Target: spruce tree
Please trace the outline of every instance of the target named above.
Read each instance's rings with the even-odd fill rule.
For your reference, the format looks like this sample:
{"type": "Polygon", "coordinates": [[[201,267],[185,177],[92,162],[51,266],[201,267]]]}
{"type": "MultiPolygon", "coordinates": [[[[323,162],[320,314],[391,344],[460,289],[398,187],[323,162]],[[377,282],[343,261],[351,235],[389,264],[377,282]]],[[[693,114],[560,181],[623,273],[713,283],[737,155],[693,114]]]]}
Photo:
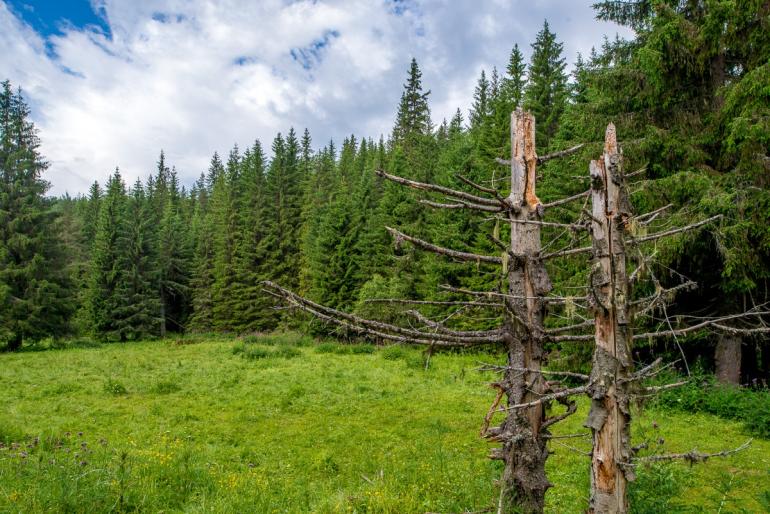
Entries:
{"type": "Polygon", "coordinates": [[[152,209],[141,182],[137,180],[126,199],[122,218],[118,224],[117,251],[117,281],[114,293],[114,309],[110,314],[114,329],[112,335],[121,340],[136,340],[159,333],[159,327],[163,321],[160,317],[161,307],[157,292],[158,282],[155,233],[152,217],[150,213],[152,209]]]}
{"type": "Polygon", "coordinates": [[[215,228],[210,210],[210,201],[213,185],[219,175],[224,173],[223,165],[216,152],[212,158],[207,175],[202,175],[198,182],[197,191],[198,196],[192,216],[191,229],[194,246],[192,263],[191,294],[192,311],[188,325],[192,330],[200,332],[212,330],[214,323],[213,305],[214,263],[214,238],[215,228]]]}
{"type": "Polygon", "coordinates": [[[396,118],[396,122],[393,132],[393,141],[401,142],[416,134],[429,134],[431,127],[430,112],[427,99],[431,91],[422,92],[422,74],[414,57],[411,62],[407,80],[402,93],[396,118]]]}
{"type": "Polygon", "coordinates": [[[109,177],[104,197],[101,202],[99,218],[94,242],[87,297],[91,323],[91,329],[94,334],[107,339],[122,339],[115,313],[123,306],[118,293],[124,271],[121,267],[123,253],[122,242],[123,228],[127,198],[124,183],[117,168],[115,173],[109,177]]]}
{"type": "Polygon", "coordinates": [[[269,328],[270,304],[260,284],[264,271],[262,267],[267,251],[265,239],[267,212],[265,180],[265,167],[266,159],[260,142],[257,140],[245,153],[241,163],[241,170],[236,186],[240,199],[240,214],[237,219],[236,230],[239,236],[236,242],[234,258],[234,283],[230,295],[231,299],[229,303],[232,307],[232,328],[241,333],[269,328]]]}
{"type": "Polygon", "coordinates": [[[44,196],[50,185],[41,177],[48,165],[38,151],[40,143],[35,126],[29,119],[29,109],[20,90],[14,93],[9,82],[4,81],[0,94],[0,301],[4,306],[0,313],[0,343],[10,350],[18,349],[24,341],[36,341],[44,336],[65,334],[72,309],[69,299],[70,288],[55,222],[56,215],[52,209],[52,202],[44,196]]]}
{"type": "Polygon", "coordinates": [[[489,112],[490,84],[486,77],[486,72],[482,70],[474,91],[473,102],[469,117],[472,130],[480,130],[489,112]]]}
{"type": "Polygon", "coordinates": [[[539,150],[546,150],[550,148],[550,144],[558,129],[560,119],[565,109],[567,97],[567,77],[565,71],[566,63],[562,55],[563,51],[563,44],[557,41],[556,36],[550,29],[547,21],[544,21],[543,28],[538,33],[535,41],[532,45],[533,52],[528,71],[528,81],[524,97],[524,108],[531,112],[536,118],[536,142],[539,150]]]}
{"type": "Polygon", "coordinates": [[[232,330],[232,309],[230,291],[235,282],[235,251],[240,235],[237,231],[239,211],[238,187],[240,172],[240,162],[241,158],[239,149],[236,144],[229,154],[227,162],[222,173],[218,174],[214,182],[210,203],[210,213],[213,230],[213,283],[211,287],[214,328],[221,330],[232,330]]]}

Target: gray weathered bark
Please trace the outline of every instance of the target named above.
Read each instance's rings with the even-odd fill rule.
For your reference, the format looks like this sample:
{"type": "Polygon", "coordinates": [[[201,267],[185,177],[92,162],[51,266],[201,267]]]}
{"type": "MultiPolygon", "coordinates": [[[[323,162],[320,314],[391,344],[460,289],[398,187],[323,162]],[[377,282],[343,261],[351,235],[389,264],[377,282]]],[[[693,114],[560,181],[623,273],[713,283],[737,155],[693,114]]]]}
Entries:
{"type": "Polygon", "coordinates": [[[715,353],[716,376],[718,381],[725,384],[739,385],[741,372],[741,360],[742,354],[741,349],[742,339],[739,335],[735,335],[727,333],[722,333],[718,337],[715,353]]]}
{"type": "Polygon", "coordinates": [[[624,229],[630,213],[623,185],[623,178],[620,167],[621,156],[618,150],[614,124],[607,127],[604,153],[601,159],[590,163],[592,208],[592,235],[594,263],[591,273],[590,296],[595,318],[595,347],[592,371],[588,389],[592,402],[586,426],[592,429],[593,440],[589,513],[624,513],[628,512],[627,481],[633,479],[631,466],[629,392],[632,376],[630,313],[628,306],[629,286],[626,268],[624,229]]]}
{"type": "MultiPolygon", "coordinates": [[[[542,298],[553,288],[540,257],[540,224],[511,223],[511,260],[508,271],[509,293],[513,298],[506,298],[504,340],[508,354],[508,367],[501,385],[507,396],[508,406],[535,401],[545,394],[546,385],[540,372],[543,353],[545,303],[542,298]]],[[[498,512],[543,512],[545,492],[551,485],[546,478],[545,464],[548,453],[543,425],[545,405],[539,403],[524,409],[510,409],[502,426],[495,432],[502,432],[503,450],[496,454],[504,461],[505,467],[502,478],[498,512]]],[[[511,119],[512,154],[511,167],[510,219],[518,221],[541,220],[542,205],[535,195],[535,182],[537,159],[535,151],[535,120],[531,114],[516,109],[511,119]]]]}

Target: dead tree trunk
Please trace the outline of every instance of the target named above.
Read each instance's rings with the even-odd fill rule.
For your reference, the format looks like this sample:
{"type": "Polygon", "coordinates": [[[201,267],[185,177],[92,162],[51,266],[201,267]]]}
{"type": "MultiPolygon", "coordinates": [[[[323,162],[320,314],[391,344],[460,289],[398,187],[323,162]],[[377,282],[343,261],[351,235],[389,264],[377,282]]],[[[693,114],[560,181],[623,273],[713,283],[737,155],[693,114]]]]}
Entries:
{"type": "Polygon", "coordinates": [[[589,513],[625,513],[628,509],[626,490],[628,479],[633,479],[631,466],[629,394],[632,373],[630,315],[628,306],[629,286],[627,274],[624,236],[626,223],[630,215],[620,166],[621,156],[618,150],[614,124],[607,127],[604,153],[601,159],[590,163],[592,210],[592,235],[594,262],[591,272],[590,297],[595,319],[595,347],[592,371],[588,390],[592,403],[586,426],[592,429],[593,441],[589,513]]]}
{"type": "Polygon", "coordinates": [[[741,348],[742,340],[741,336],[727,333],[723,333],[718,335],[715,356],[716,377],[719,382],[725,384],[738,385],[740,382],[742,353],[741,348]]]}
{"type": "MultiPolygon", "coordinates": [[[[544,265],[539,256],[541,245],[539,224],[525,222],[541,220],[542,205],[535,195],[535,182],[537,159],[535,151],[535,121],[532,115],[517,109],[511,117],[511,133],[512,141],[510,209],[511,231],[510,263],[507,274],[510,297],[506,299],[504,339],[508,355],[508,366],[502,384],[510,406],[536,401],[545,394],[545,384],[540,370],[543,353],[545,304],[543,298],[552,288],[544,265]]],[[[546,478],[545,464],[548,453],[542,425],[544,418],[544,406],[539,402],[527,409],[510,409],[502,427],[503,447],[500,456],[505,463],[498,512],[543,512],[545,492],[551,485],[546,478]]]]}

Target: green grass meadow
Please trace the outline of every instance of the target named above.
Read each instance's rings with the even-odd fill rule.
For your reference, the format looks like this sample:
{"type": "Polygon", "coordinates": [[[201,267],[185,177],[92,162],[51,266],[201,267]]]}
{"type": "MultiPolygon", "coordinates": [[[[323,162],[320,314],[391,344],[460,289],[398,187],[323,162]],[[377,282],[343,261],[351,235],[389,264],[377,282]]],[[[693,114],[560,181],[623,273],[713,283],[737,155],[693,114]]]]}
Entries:
{"type": "MultiPolygon", "coordinates": [[[[488,354],[436,354],[425,371],[422,353],[416,349],[319,343],[295,334],[237,339],[210,337],[0,355],[0,512],[385,512],[389,513],[485,511],[493,506],[501,464],[486,459],[490,445],[478,436],[481,422],[495,395],[487,385],[495,376],[473,370],[483,361],[500,360],[488,354]]],[[[639,468],[632,495],[637,512],[764,512],[770,508],[770,440],[755,439],[746,452],[691,467],[682,463],[639,468]]],[[[739,445],[749,438],[740,424],[708,415],[647,408],[636,419],[633,442],[649,441],[654,451],[715,451],[739,445]]],[[[548,512],[582,512],[587,506],[587,437],[552,440],[548,475],[555,486],[548,492],[548,512]]],[[[580,411],[555,429],[556,434],[581,433],[588,403],[581,401],[580,411]]]]}

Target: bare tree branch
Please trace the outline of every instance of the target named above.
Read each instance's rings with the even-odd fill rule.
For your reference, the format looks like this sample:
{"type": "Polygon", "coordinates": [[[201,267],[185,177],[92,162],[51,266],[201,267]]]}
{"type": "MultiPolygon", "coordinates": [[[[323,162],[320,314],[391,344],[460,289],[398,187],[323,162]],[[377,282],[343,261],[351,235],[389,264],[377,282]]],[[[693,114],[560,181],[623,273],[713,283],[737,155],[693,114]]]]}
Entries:
{"type": "Polygon", "coordinates": [[[493,330],[465,331],[458,331],[447,328],[442,324],[429,319],[416,310],[409,310],[404,312],[418,320],[418,321],[442,334],[461,337],[484,337],[495,336],[499,337],[501,333],[501,329],[493,330]]]}
{"type": "Polygon", "coordinates": [[[593,327],[595,324],[595,320],[591,319],[579,323],[562,327],[558,327],[545,330],[546,334],[552,335],[553,334],[557,334],[565,332],[571,332],[575,330],[579,330],[584,328],[593,327]]]}
{"type": "Polygon", "coordinates": [[[475,291],[456,287],[445,284],[441,284],[440,288],[448,291],[472,296],[489,298],[496,297],[508,299],[539,299],[549,303],[553,303],[560,304],[569,301],[575,301],[584,300],[584,297],[579,298],[555,296],[547,296],[543,297],[539,296],[531,296],[513,295],[490,291],[475,291]]]}
{"type": "Polygon", "coordinates": [[[425,250],[459,260],[473,262],[482,262],[494,264],[502,264],[502,258],[497,256],[482,255],[458,251],[438,246],[417,238],[405,234],[391,227],[385,227],[394,237],[397,243],[401,240],[407,241],[425,250]]]}
{"type": "Polygon", "coordinates": [[[477,184],[474,182],[463,176],[458,174],[456,176],[459,180],[468,185],[482,192],[488,193],[493,195],[501,203],[505,202],[505,200],[499,193],[495,188],[490,188],[477,184]]]}
{"type": "Polygon", "coordinates": [[[389,303],[423,305],[450,306],[467,306],[490,307],[502,307],[503,303],[472,301],[442,301],[420,300],[389,298],[376,298],[372,299],[365,299],[363,303],[389,303]]]}
{"type": "Polygon", "coordinates": [[[634,217],[637,221],[641,222],[646,225],[653,221],[657,216],[666,210],[672,207],[674,205],[671,203],[660,208],[646,213],[635,216],[634,217]]]}
{"type": "Polygon", "coordinates": [[[581,254],[586,253],[590,253],[593,251],[593,247],[581,247],[579,248],[575,248],[563,250],[541,255],[541,259],[545,260],[553,258],[562,257],[581,254]]]}
{"type": "Polygon", "coordinates": [[[374,171],[379,176],[391,181],[419,190],[431,191],[443,194],[452,197],[464,200],[477,204],[499,207],[501,211],[507,206],[501,205],[500,201],[477,196],[464,192],[451,189],[446,187],[433,184],[424,183],[415,181],[389,174],[381,170],[374,171]]]}
{"type": "Polygon", "coordinates": [[[577,200],[587,196],[590,194],[590,190],[588,190],[577,194],[557,200],[549,202],[543,204],[543,208],[545,209],[569,203],[575,200],[577,200]]]}
{"type": "Polygon", "coordinates": [[[438,344],[442,343],[451,343],[462,346],[468,346],[476,344],[497,343],[501,340],[500,332],[491,331],[483,336],[468,335],[459,331],[452,334],[441,334],[421,332],[382,322],[370,320],[321,305],[298,295],[270,281],[266,281],[262,284],[269,290],[278,294],[288,301],[314,314],[339,324],[347,326],[353,325],[373,331],[378,331],[376,335],[382,337],[388,333],[409,337],[419,344],[427,344],[421,341],[434,341],[438,344]],[[347,323],[340,323],[343,319],[347,323]]]}
{"type": "Polygon", "coordinates": [[[630,244],[638,244],[659,239],[695,229],[719,219],[723,217],[722,215],[716,215],[696,223],[662,232],[638,238],[631,238],[626,242],[630,244]]]}
{"type": "Polygon", "coordinates": [[[698,324],[679,329],[643,333],[632,336],[634,340],[647,339],[653,337],[665,337],[682,335],[708,327],[714,327],[719,325],[724,321],[735,319],[739,319],[754,316],[759,316],[770,315],[770,311],[750,311],[737,314],[720,317],[704,321],[698,324]]]}
{"type": "Polygon", "coordinates": [[[422,199],[418,202],[433,208],[450,209],[456,210],[461,209],[474,210],[486,212],[498,212],[502,211],[499,207],[495,207],[464,202],[453,203],[449,204],[422,199]]]}
{"type": "Polygon", "coordinates": [[[712,457],[724,457],[729,456],[744,450],[750,446],[753,439],[749,439],[745,443],[738,447],[731,450],[724,450],[719,452],[709,453],[701,453],[694,449],[690,452],[674,454],[653,455],[633,458],[634,461],[653,462],[675,460],[685,460],[691,463],[703,462],[712,457]]]}
{"type": "Polygon", "coordinates": [[[532,407],[545,402],[576,395],[586,393],[588,389],[588,386],[581,386],[567,389],[543,396],[535,401],[513,405],[506,408],[506,410],[512,410],[532,407]]]}
{"type": "Polygon", "coordinates": [[[505,366],[483,363],[481,367],[477,368],[478,371],[494,371],[501,372],[507,370],[536,373],[546,375],[564,376],[582,379],[583,380],[588,380],[589,376],[584,374],[573,372],[563,371],[535,370],[537,369],[515,367],[511,366],[505,366]]]}
{"type": "Polygon", "coordinates": [[[560,158],[567,156],[576,152],[585,146],[585,143],[581,143],[570,148],[563,150],[544,155],[537,158],[538,164],[541,164],[550,160],[560,158]]]}

